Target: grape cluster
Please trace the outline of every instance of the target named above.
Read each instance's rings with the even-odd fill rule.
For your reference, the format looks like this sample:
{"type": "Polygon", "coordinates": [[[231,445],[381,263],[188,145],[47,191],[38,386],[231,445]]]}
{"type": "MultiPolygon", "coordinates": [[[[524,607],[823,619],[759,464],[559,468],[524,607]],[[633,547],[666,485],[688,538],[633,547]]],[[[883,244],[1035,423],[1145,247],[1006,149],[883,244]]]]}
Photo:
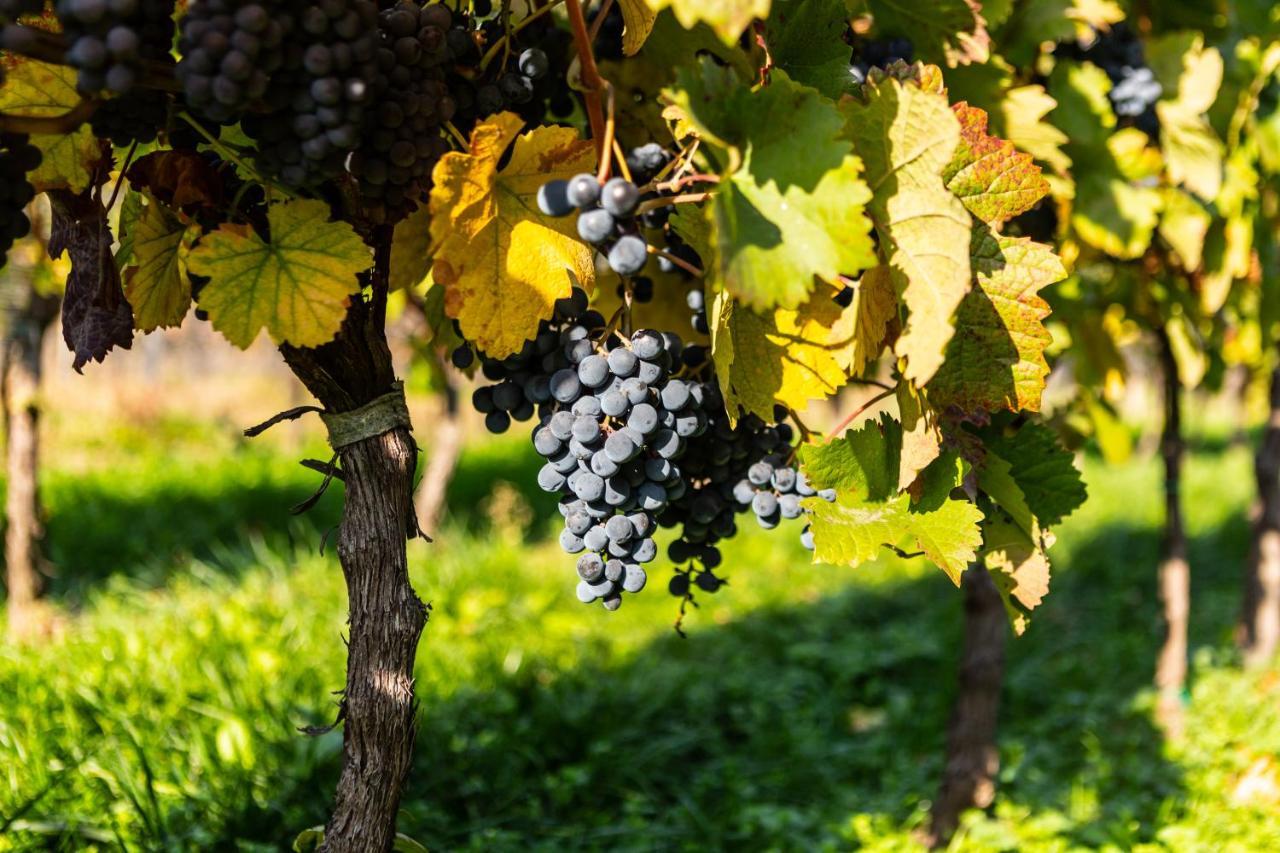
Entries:
{"type": "MultiPolygon", "coordinates": [[[[578,555],[578,598],[587,603],[601,601],[610,611],[621,605],[623,592],[638,592],[648,580],[644,565],[658,557],[653,534],[658,526],[681,528],[667,555],[680,566],[669,590],[687,600],[695,588],[713,593],[725,582],[713,571],[722,563],[717,543],[737,532],[735,516],[758,502],[761,524],[770,527],[799,514],[799,497],[812,493],[788,462],[794,433],[788,424],[768,425],[752,414],[731,425],[704,347],[684,344],[677,335],[641,329],[628,337],[612,332],[601,314],[588,308],[586,294],[579,290],[556,303],[553,320],[541,322],[537,335],[517,353],[499,361],[480,354],[481,373],[494,384],[478,388],[471,399],[492,432],[505,432],[513,421],[539,420],[532,434],[534,449],[546,460],[538,475],[539,488],[559,495],[564,527],[559,541],[567,552],[578,555]],[[743,504],[738,484],[757,481],[766,468],[762,483],[743,504]]],[[[453,353],[453,363],[462,369],[472,366],[477,353],[465,343],[453,353]]]]}
{"type": "Polygon", "coordinates": [[[30,223],[25,213],[25,207],[35,196],[34,188],[27,178],[27,174],[39,166],[42,158],[40,150],[31,144],[26,135],[6,133],[0,135],[0,256],[6,255],[13,243],[30,233],[30,223]]]}
{"type": "Polygon", "coordinates": [[[594,175],[584,173],[567,180],[553,180],[540,187],[537,199],[540,210],[548,216],[563,217],[578,209],[577,229],[579,236],[605,254],[610,268],[619,275],[625,277],[637,275],[647,263],[649,247],[641,233],[636,215],[640,200],[640,192],[634,183],[623,178],[613,178],[601,186],[594,175]]]}
{"type": "Polygon", "coordinates": [[[91,120],[91,128],[94,136],[110,140],[117,147],[127,147],[135,143],[148,143],[155,140],[160,129],[166,125],[169,115],[169,100],[166,94],[157,90],[136,89],[128,93],[103,102],[94,113],[91,120]]]}
{"type": "Polygon", "coordinates": [[[446,38],[452,23],[452,13],[442,5],[419,6],[407,0],[401,0],[380,13],[378,23],[377,76],[374,81],[375,99],[367,114],[365,127],[348,167],[358,182],[367,217],[374,222],[395,221],[413,210],[428,189],[433,165],[449,148],[439,132],[442,125],[455,115],[455,103],[444,80],[444,68],[450,53],[446,38]]]}
{"type": "Polygon", "coordinates": [[[293,17],[256,0],[205,0],[189,4],[179,33],[179,51],[183,57],[175,69],[187,104],[212,120],[222,122],[233,120],[266,95],[274,73],[285,58],[281,47],[287,30],[295,26],[293,17]]]}
{"type": "Polygon", "coordinates": [[[380,38],[378,7],[372,0],[324,0],[315,4],[296,1],[274,5],[272,13],[282,26],[281,61],[262,97],[266,111],[246,113],[241,127],[257,144],[257,167],[296,188],[312,188],[344,172],[347,158],[360,141],[367,106],[371,103],[378,70],[377,56],[380,38]]]}
{"type": "Polygon", "coordinates": [[[144,73],[147,63],[168,61],[173,35],[174,0],[57,0],[55,9],[67,41],[66,61],[77,70],[77,88],[87,93],[109,92],[121,95],[130,92],[144,73]]]}
{"type": "Polygon", "coordinates": [[[853,51],[850,62],[850,75],[853,82],[862,84],[873,67],[885,68],[897,61],[910,63],[914,56],[914,49],[910,40],[903,38],[895,38],[880,40],[861,38],[853,38],[853,51]]]}
{"type": "Polygon", "coordinates": [[[542,124],[549,113],[562,119],[573,113],[576,103],[565,80],[574,56],[571,36],[548,16],[532,21],[513,35],[509,50],[504,50],[498,60],[482,70],[480,64],[484,55],[481,45],[492,45],[506,36],[502,22],[496,19],[477,24],[474,18],[460,16],[447,37],[454,64],[448,78],[449,88],[457,102],[456,127],[466,135],[478,121],[503,110],[513,111],[530,124],[542,124]]]}
{"type": "Polygon", "coordinates": [[[1151,69],[1146,64],[1144,47],[1136,33],[1123,22],[1097,34],[1087,46],[1076,43],[1060,45],[1057,50],[1058,55],[1095,64],[1106,73],[1112,84],[1109,98],[1122,126],[1135,126],[1154,138],[1159,134],[1159,122],[1154,107],[1164,90],[1151,69]]]}

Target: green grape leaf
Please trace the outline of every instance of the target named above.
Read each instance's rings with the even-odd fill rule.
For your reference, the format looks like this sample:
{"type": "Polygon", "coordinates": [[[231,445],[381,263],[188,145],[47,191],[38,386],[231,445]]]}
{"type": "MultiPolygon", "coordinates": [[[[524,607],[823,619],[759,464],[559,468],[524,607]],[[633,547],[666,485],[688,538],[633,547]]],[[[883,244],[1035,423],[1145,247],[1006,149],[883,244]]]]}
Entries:
{"type": "Polygon", "coordinates": [[[1053,339],[1042,323],[1051,310],[1038,291],[1066,277],[1066,269],[1050,247],[1024,238],[1005,237],[979,227],[973,231],[972,255],[975,284],[957,311],[955,334],[948,346],[944,363],[927,386],[930,402],[939,409],[953,409],[976,418],[1001,409],[1038,411],[1049,368],[1043,352],[1053,339]]]}
{"type": "Polygon", "coordinates": [[[137,220],[129,230],[131,249],[130,261],[123,269],[124,293],[133,310],[136,329],[144,333],[181,324],[191,304],[191,288],[186,274],[188,252],[200,229],[146,193],[139,193],[145,203],[137,220]]]}
{"type": "Polygon", "coordinates": [[[920,60],[951,65],[986,62],[990,55],[990,38],[978,4],[962,0],[932,0],[928,4],[915,0],[865,0],[876,23],[877,33],[882,37],[897,36],[910,39],[920,60]]]}
{"type": "Polygon", "coordinates": [[[712,353],[730,417],[736,420],[738,407],[772,422],[775,403],[801,410],[811,401],[832,397],[847,381],[855,319],[854,307],[841,308],[833,299],[838,290],[823,282],[810,300],[796,310],[777,308],[760,312],[735,302],[720,290],[710,304],[709,321],[712,327],[712,353]]]}
{"type": "MultiPolygon", "coordinates": [[[[64,114],[75,108],[83,100],[76,89],[76,73],[74,69],[20,57],[5,57],[4,84],[0,88],[0,112],[17,116],[52,116],[64,114]]],[[[93,171],[105,158],[109,149],[97,142],[87,123],[69,133],[53,135],[36,134],[29,139],[43,154],[43,161],[28,177],[38,192],[66,188],[78,194],[88,188],[93,179],[93,171]]]]}
{"type": "Polygon", "coordinates": [[[1203,251],[1212,219],[1210,211],[1190,194],[1178,188],[1169,187],[1164,190],[1164,199],[1158,229],[1160,235],[1172,248],[1185,269],[1193,271],[1200,269],[1203,258],[1203,251]]]}
{"type": "MultiPolygon", "coordinates": [[[[1030,64],[1044,43],[1075,40],[1090,37],[1097,31],[1106,30],[1110,25],[1125,20],[1125,11],[1115,0],[1022,0],[1000,35],[1001,49],[1014,65],[1023,66],[1030,64]]],[[[987,13],[987,4],[983,3],[983,14],[987,13]]]]}
{"type": "Polygon", "coordinates": [[[1049,193],[1049,186],[1031,156],[1017,151],[1012,143],[987,134],[988,115],[985,111],[962,102],[952,107],[961,124],[960,140],[952,159],[942,173],[947,186],[976,218],[994,227],[1028,210],[1049,193]]]}
{"type": "Polygon", "coordinates": [[[869,225],[862,208],[871,196],[861,177],[861,164],[841,135],[842,119],[833,105],[816,91],[791,81],[784,72],[776,71],[770,85],[755,91],[740,81],[734,71],[704,60],[696,70],[680,73],[677,87],[667,91],[667,97],[683,110],[726,169],[707,206],[714,250],[706,261],[713,275],[737,299],[755,309],[798,308],[813,289],[814,277],[835,283],[841,274],[852,274],[875,263],[869,225]]]}
{"type": "Polygon", "coordinates": [[[651,10],[657,13],[670,6],[676,18],[684,28],[693,28],[698,22],[706,22],[725,43],[735,42],[753,19],[767,19],[770,11],[770,0],[645,0],[651,10]]]}
{"type": "Polygon", "coordinates": [[[274,342],[314,348],[328,342],[336,335],[347,312],[351,295],[361,289],[357,276],[373,264],[369,249],[348,224],[329,221],[329,205],[320,201],[293,201],[272,206],[267,213],[270,241],[265,241],[249,227],[227,223],[202,239],[187,258],[190,271],[211,279],[200,292],[200,307],[208,313],[211,324],[235,346],[246,350],[265,327],[274,342]]]}
{"type": "Polygon", "coordinates": [[[904,543],[923,552],[958,585],[963,571],[975,558],[981,542],[981,512],[969,501],[950,498],[946,493],[959,484],[959,468],[953,458],[944,457],[929,467],[924,476],[938,477],[926,490],[931,499],[913,503],[910,494],[898,493],[899,464],[902,442],[900,424],[885,416],[826,444],[801,447],[801,464],[807,478],[816,489],[835,489],[837,498],[831,503],[818,496],[802,502],[809,515],[815,546],[815,561],[856,565],[876,557],[882,547],[904,543]]]}
{"type": "Polygon", "coordinates": [[[863,99],[845,98],[841,104],[847,131],[864,163],[873,195],[869,210],[898,294],[909,312],[907,323],[894,348],[898,356],[906,360],[905,376],[923,386],[941,365],[943,353],[952,333],[951,317],[971,285],[969,249],[972,220],[964,205],[945,187],[941,175],[960,142],[960,126],[942,91],[929,91],[915,83],[886,77],[863,87],[863,99]]]}
{"type": "Polygon", "coordinates": [[[1054,527],[1083,504],[1087,494],[1086,487],[1070,453],[1058,441],[1049,427],[1034,422],[1025,424],[1015,432],[1010,433],[995,425],[979,431],[984,445],[989,451],[1008,463],[1010,475],[1024,495],[1028,507],[1042,527],[1054,527]]]}
{"type": "Polygon", "coordinates": [[[767,42],[775,66],[785,71],[791,79],[816,89],[829,98],[836,99],[851,90],[855,82],[850,70],[850,47],[843,39],[849,16],[845,0],[774,0],[774,7],[767,24],[767,42]]]}

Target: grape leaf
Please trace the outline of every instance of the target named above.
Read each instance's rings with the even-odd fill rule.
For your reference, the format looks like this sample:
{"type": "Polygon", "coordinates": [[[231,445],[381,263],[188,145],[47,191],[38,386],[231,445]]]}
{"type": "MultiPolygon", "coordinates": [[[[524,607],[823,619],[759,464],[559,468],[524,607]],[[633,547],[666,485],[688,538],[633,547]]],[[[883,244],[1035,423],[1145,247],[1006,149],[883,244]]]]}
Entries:
{"type": "Polygon", "coordinates": [[[921,473],[939,458],[942,452],[942,437],[933,417],[918,392],[907,383],[899,383],[896,395],[902,427],[902,447],[899,466],[898,488],[905,491],[919,481],[921,473]]]}
{"type": "Polygon", "coordinates": [[[970,287],[969,245],[972,220],[964,206],[945,186],[940,175],[954,154],[960,138],[959,121],[951,111],[944,93],[927,90],[916,84],[887,77],[864,86],[862,99],[845,98],[841,103],[848,132],[864,162],[873,197],[869,209],[898,293],[910,314],[894,351],[907,362],[903,375],[922,386],[940,366],[945,347],[952,334],[951,317],[970,287]]]}
{"type": "Polygon", "coordinates": [[[1029,509],[1043,527],[1054,527],[1083,503],[1088,493],[1079,471],[1075,467],[1072,454],[1060,445],[1051,429],[1032,421],[1009,435],[1004,429],[994,425],[979,432],[984,446],[1010,465],[1009,473],[1024,495],[1029,509]]]}
{"type": "MultiPolygon", "coordinates": [[[[0,112],[21,116],[53,116],[67,113],[83,100],[76,90],[77,73],[74,69],[20,57],[5,57],[4,85],[0,87],[0,112]]],[[[107,150],[97,141],[86,123],[70,133],[53,135],[32,135],[30,142],[41,150],[44,160],[28,177],[36,190],[67,189],[77,193],[84,191],[91,183],[93,170],[107,155],[107,150]]]]}
{"type": "Polygon", "coordinates": [[[1163,199],[1159,189],[1135,185],[1136,173],[1149,167],[1141,161],[1146,137],[1137,131],[1112,134],[1116,121],[1107,96],[1111,85],[1105,73],[1092,64],[1060,63],[1050,78],[1050,92],[1059,103],[1053,114],[1056,122],[1071,140],[1064,153],[1075,163],[1089,163],[1089,169],[1078,171],[1071,221],[1076,232],[1084,242],[1116,258],[1129,259],[1139,257],[1151,242],[1163,199]]]}
{"type": "Polygon", "coordinates": [[[191,304],[191,290],[186,273],[187,255],[199,229],[146,193],[138,196],[145,202],[136,221],[130,229],[131,257],[123,272],[125,296],[132,307],[135,325],[140,332],[147,333],[157,328],[177,326],[181,324],[191,304]]]}
{"type": "Polygon", "coordinates": [[[781,308],[760,312],[732,301],[721,290],[710,306],[709,321],[712,326],[712,351],[730,419],[736,419],[738,406],[771,422],[775,403],[802,410],[810,401],[833,396],[847,381],[855,314],[853,308],[841,308],[833,299],[837,289],[822,283],[809,301],[796,310],[781,308]]]}
{"type": "Polygon", "coordinates": [[[652,31],[656,17],[656,12],[643,0],[619,0],[618,4],[624,20],[625,26],[623,34],[623,53],[627,56],[634,56],[641,48],[652,31]]]}
{"type": "Polygon", "coordinates": [[[1163,208],[1158,228],[1159,234],[1173,249],[1185,269],[1193,271],[1200,269],[1203,258],[1203,251],[1212,219],[1210,211],[1187,192],[1175,187],[1167,187],[1164,192],[1163,208]]]}
{"type": "Polygon", "coordinates": [[[134,328],[132,312],[122,290],[119,270],[111,254],[113,239],[101,197],[87,191],[79,194],[61,188],[48,192],[52,215],[50,239],[47,246],[50,257],[56,259],[65,252],[69,254],[71,270],[66,283],[62,309],[63,336],[68,348],[74,353],[73,367],[78,373],[91,359],[101,362],[114,347],[131,348],[134,328]]]}
{"type": "Polygon", "coordinates": [[[967,0],[932,0],[928,4],[915,0],[865,0],[876,22],[877,33],[882,37],[895,36],[909,39],[914,46],[917,58],[931,63],[944,62],[951,65],[986,62],[990,55],[990,39],[978,3],[967,0]]]}
{"type": "Polygon", "coordinates": [[[1017,151],[1012,143],[987,134],[988,115],[985,111],[962,102],[952,107],[960,123],[960,140],[952,159],[942,173],[947,186],[975,217],[995,227],[1031,208],[1049,192],[1049,186],[1030,156],[1017,151]]]}
{"type": "Polygon", "coordinates": [[[431,268],[432,252],[430,225],[430,212],[427,207],[420,205],[415,211],[395,225],[392,242],[389,279],[390,290],[415,289],[427,282],[431,268]]]}
{"type": "Polygon", "coordinates": [[[767,24],[766,38],[774,65],[786,72],[791,79],[816,89],[829,98],[836,99],[856,85],[851,70],[849,45],[843,40],[849,16],[845,0],[774,0],[773,9],[767,24]]]}
{"type": "Polygon", "coordinates": [[[940,409],[951,407],[963,414],[979,417],[999,409],[1038,411],[1049,368],[1043,352],[1053,339],[1042,323],[1051,309],[1038,294],[1043,288],[1066,277],[1066,269],[1050,247],[1030,240],[998,235],[983,227],[973,231],[972,256],[975,284],[957,311],[954,336],[947,347],[944,363],[927,386],[931,403],[940,409]]]}
{"type": "Polygon", "coordinates": [[[802,469],[815,489],[836,489],[836,501],[828,502],[819,497],[802,501],[810,517],[815,547],[815,561],[856,565],[875,557],[882,547],[906,541],[929,556],[957,585],[965,568],[974,560],[981,541],[981,512],[970,501],[951,499],[945,493],[959,483],[959,468],[940,458],[929,470],[950,477],[930,485],[931,500],[913,503],[909,494],[898,493],[899,459],[902,444],[900,424],[885,416],[826,444],[802,446],[800,453],[802,469]]]}
{"type": "Polygon", "coordinates": [[[296,201],[274,205],[267,211],[270,239],[266,242],[250,227],[227,223],[201,240],[187,258],[190,271],[211,279],[200,292],[200,307],[208,312],[211,324],[238,348],[247,349],[265,327],[274,342],[313,348],[328,342],[336,335],[348,310],[350,296],[361,288],[356,275],[372,266],[371,252],[348,224],[328,221],[329,205],[320,201],[296,201]]]}
{"type": "Polygon", "coordinates": [[[1156,38],[1147,48],[1152,67],[1167,63],[1177,69],[1176,81],[1163,78],[1166,96],[1157,102],[1156,110],[1161,126],[1160,145],[1170,178],[1207,201],[1215,199],[1222,184],[1224,146],[1209,124],[1206,114],[1214,104],[1223,78],[1224,60],[1216,48],[1205,47],[1202,35],[1191,33],[1173,33],[1156,38]]]}
{"type": "Polygon", "coordinates": [[[1039,85],[1025,85],[1008,90],[1001,102],[999,111],[1005,136],[1019,149],[1027,152],[1059,173],[1066,173],[1072,162],[1062,151],[1062,146],[1068,142],[1068,137],[1061,130],[1045,120],[1045,116],[1055,108],[1057,102],[1039,85]]]}
{"type": "Polygon", "coordinates": [[[696,72],[685,71],[667,95],[694,123],[707,146],[714,148],[725,171],[707,206],[714,250],[704,261],[733,296],[753,308],[797,308],[811,293],[815,276],[835,283],[841,274],[852,274],[874,263],[869,224],[861,207],[871,196],[861,178],[861,165],[841,136],[842,120],[834,106],[816,91],[791,81],[782,70],[774,73],[771,84],[755,91],[741,82],[733,70],[704,60],[696,72]]]}
{"type": "Polygon", "coordinates": [[[1022,635],[1029,625],[1028,611],[1034,610],[1048,593],[1050,581],[1050,565],[1044,550],[1029,540],[1016,525],[1002,519],[989,519],[982,524],[984,561],[1001,596],[1015,634],[1022,635]]]}
{"type": "Polygon", "coordinates": [[[594,284],[593,251],[577,239],[574,220],[549,218],[537,210],[536,193],[546,181],[594,170],[594,146],[567,127],[541,127],[519,136],[523,121],[513,113],[502,113],[478,125],[472,134],[470,152],[449,152],[436,164],[430,202],[432,237],[438,248],[432,274],[445,289],[447,315],[459,321],[466,338],[497,359],[515,353],[536,334],[539,321],[551,315],[555,299],[568,296],[575,282],[589,290],[594,284]],[[510,161],[499,171],[499,160],[514,140],[510,161]]]}
{"type": "Polygon", "coordinates": [[[770,0],[644,0],[654,13],[670,7],[683,28],[692,28],[700,21],[708,24],[725,43],[734,43],[754,18],[765,19],[770,15],[770,0]]]}
{"type": "Polygon", "coordinates": [[[146,189],[151,196],[171,207],[191,213],[193,208],[219,210],[227,203],[224,197],[225,181],[207,157],[193,151],[165,150],[145,155],[134,162],[127,171],[127,178],[131,187],[138,190],[146,189]]]}
{"type": "Polygon", "coordinates": [[[867,365],[879,358],[890,330],[890,323],[897,318],[897,298],[893,285],[891,273],[887,266],[880,265],[865,271],[856,284],[853,304],[855,323],[849,367],[850,375],[859,375],[867,365]]]}

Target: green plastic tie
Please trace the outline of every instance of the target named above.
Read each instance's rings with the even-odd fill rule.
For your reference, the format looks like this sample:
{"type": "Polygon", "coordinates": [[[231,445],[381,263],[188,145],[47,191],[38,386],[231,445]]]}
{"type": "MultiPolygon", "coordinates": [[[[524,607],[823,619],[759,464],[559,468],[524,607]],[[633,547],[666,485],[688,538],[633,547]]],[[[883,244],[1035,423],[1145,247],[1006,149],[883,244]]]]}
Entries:
{"type": "Polygon", "coordinates": [[[336,451],[364,440],[379,436],[400,427],[411,428],[411,422],[405,398],[402,381],[395,381],[392,391],[355,410],[339,413],[322,412],[320,416],[327,429],[329,445],[336,451]]]}

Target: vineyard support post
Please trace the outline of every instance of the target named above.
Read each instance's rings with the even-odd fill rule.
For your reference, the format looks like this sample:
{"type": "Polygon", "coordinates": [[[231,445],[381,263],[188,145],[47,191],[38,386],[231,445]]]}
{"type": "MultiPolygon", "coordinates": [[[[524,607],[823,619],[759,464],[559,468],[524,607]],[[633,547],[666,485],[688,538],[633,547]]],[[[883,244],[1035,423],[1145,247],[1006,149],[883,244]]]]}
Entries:
{"type": "Polygon", "coordinates": [[[1280,646],[1280,365],[1272,371],[1270,390],[1270,409],[1268,421],[1255,457],[1255,471],[1258,503],[1246,573],[1244,599],[1240,637],[1245,664],[1252,667],[1264,664],[1271,660],[1280,646]]]}
{"type": "Polygon", "coordinates": [[[965,618],[962,656],[959,663],[957,693],[948,730],[947,754],[940,791],[932,806],[927,843],[934,849],[946,846],[958,826],[960,815],[969,808],[987,808],[994,799],[999,759],[996,736],[1001,691],[1004,677],[1007,618],[999,593],[985,566],[978,561],[970,565],[962,579],[965,618]]]}
{"type": "MultiPolygon", "coordinates": [[[[406,424],[342,447],[339,452],[345,495],[337,548],[350,599],[347,677],[342,699],[343,751],[342,768],[322,850],[334,853],[390,850],[395,837],[395,820],[412,760],[415,735],[414,664],[418,642],[428,616],[428,607],[419,600],[408,579],[406,541],[418,531],[411,498],[418,450],[406,424]]],[[[284,346],[281,351],[294,373],[330,413],[351,412],[394,390],[395,378],[385,334],[386,277],[389,258],[389,234],[377,240],[372,302],[356,301],[335,341],[313,350],[284,346]]]]}
{"type": "Polygon", "coordinates": [[[41,413],[42,349],[47,331],[57,315],[59,299],[36,293],[28,271],[15,266],[7,270],[0,288],[5,301],[3,379],[7,480],[5,550],[9,629],[11,636],[20,637],[36,630],[35,604],[39,589],[39,565],[41,561],[42,515],[39,493],[39,424],[41,413]]]}
{"type": "Polygon", "coordinates": [[[1181,497],[1181,475],[1185,448],[1182,434],[1181,411],[1182,388],[1171,340],[1163,324],[1156,324],[1156,333],[1163,384],[1164,424],[1160,447],[1164,465],[1165,524],[1159,552],[1158,584],[1166,626],[1166,635],[1157,661],[1155,683],[1158,690],[1157,720],[1171,737],[1180,736],[1183,726],[1183,691],[1186,683],[1190,597],[1190,573],[1181,497]]]}

